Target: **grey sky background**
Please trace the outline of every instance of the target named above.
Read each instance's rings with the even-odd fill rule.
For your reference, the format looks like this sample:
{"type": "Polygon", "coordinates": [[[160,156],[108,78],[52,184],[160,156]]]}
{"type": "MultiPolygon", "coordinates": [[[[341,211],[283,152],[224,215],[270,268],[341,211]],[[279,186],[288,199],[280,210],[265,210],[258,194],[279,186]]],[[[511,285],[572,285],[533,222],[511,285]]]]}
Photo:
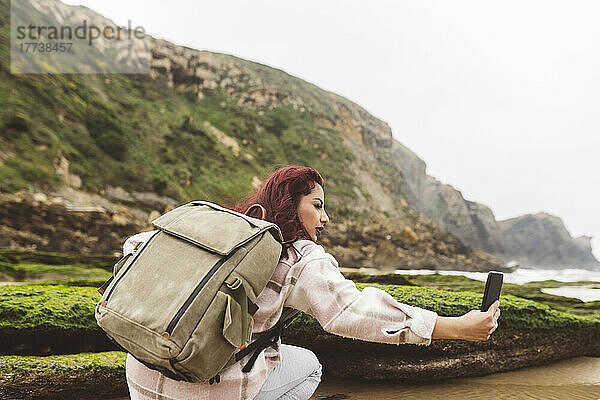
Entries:
{"type": "Polygon", "coordinates": [[[66,0],[66,4],[83,4],[122,25],[130,20],[151,35],[195,48],[231,54],[278,68],[350,99],[390,125],[395,138],[412,150],[426,162],[428,174],[459,189],[465,198],[491,206],[498,220],[543,211],[560,216],[573,236],[592,235],[595,256],[600,259],[600,180],[598,176],[600,140],[600,2],[590,1],[441,1],[322,1],[306,0],[302,2],[225,0],[214,2],[184,0],[169,2],[150,0],[66,0]]]}

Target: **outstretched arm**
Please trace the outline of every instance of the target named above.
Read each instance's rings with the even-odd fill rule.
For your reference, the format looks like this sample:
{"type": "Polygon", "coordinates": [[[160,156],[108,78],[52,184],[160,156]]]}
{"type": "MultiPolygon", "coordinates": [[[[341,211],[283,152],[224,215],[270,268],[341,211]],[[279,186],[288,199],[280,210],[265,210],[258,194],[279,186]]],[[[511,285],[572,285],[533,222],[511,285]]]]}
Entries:
{"type": "Polygon", "coordinates": [[[297,281],[287,297],[286,305],[307,313],[316,318],[325,331],[342,336],[376,342],[396,344],[403,343],[410,343],[426,345],[431,342],[432,333],[438,317],[435,312],[397,302],[391,295],[375,287],[368,287],[360,292],[352,281],[345,278],[338,270],[336,260],[318,246],[312,254],[311,260],[300,266],[295,264],[291,272],[297,277],[297,281]],[[295,270],[302,267],[301,271],[295,270]]]}
{"type": "Polygon", "coordinates": [[[412,343],[428,345],[432,339],[461,339],[475,341],[488,339],[498,326],[497,321],[500,314],[499,302],[494,303],[487,312],[473,310],[460,317],[440,317],[434,312],[398,302],[382,290],[372,287],[359,291],[352,281],[345,279],[338,269],[337,261],[319,245],[315,247],[303,266],[294,265],[291,272],[298,279],[286,301],[286,305],[301,310],[315,317],[326,331],[342,336],[384,343],[412,343]]]}

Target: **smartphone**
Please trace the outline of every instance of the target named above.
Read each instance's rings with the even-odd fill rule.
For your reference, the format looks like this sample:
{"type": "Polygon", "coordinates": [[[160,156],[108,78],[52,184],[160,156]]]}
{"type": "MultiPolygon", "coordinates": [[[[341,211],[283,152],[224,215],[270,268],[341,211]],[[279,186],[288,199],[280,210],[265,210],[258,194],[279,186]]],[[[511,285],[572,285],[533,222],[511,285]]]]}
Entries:
{"type": "Polygon", "coordinates": [[[487,311],[494,302],[499,299],[500,294],[503,281],[503,273],[494,271],[489,271],[487,279],[483,299],[481,309],[483,312],[487,311]]]}

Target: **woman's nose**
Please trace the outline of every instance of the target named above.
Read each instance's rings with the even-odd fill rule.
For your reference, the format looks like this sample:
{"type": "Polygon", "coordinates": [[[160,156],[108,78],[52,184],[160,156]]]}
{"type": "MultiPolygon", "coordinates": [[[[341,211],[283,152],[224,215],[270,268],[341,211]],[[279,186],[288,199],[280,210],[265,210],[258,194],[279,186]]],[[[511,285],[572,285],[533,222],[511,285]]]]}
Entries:
{"type": "Polygon", "coordinates": [[[329,218],[326,212],[324,210],[323,213],[321,217],[321,221],[324,225],[325,224],[329,221],[329,218]]]}

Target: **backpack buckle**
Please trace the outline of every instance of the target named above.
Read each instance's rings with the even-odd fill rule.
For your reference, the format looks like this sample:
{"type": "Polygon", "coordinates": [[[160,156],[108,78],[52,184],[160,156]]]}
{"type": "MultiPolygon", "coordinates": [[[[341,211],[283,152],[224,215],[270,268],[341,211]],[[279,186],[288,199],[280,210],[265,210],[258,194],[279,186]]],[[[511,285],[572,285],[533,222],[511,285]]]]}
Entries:
{"type": "Polygon", "coordinates": [[[231,282],[226,282],[226,286],[230,289],[232,290],[236,290],[242,285],[242,281],[239,277],[235,277],[233,281],[231,282]]]}

